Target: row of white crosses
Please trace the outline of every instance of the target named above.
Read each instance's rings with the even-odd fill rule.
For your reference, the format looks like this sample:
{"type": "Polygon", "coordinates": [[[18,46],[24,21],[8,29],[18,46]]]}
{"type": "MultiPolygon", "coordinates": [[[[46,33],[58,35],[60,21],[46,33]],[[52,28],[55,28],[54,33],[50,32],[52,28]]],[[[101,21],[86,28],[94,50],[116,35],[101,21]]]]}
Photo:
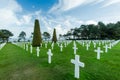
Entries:
{"type": "MultiPolygon", "coordinates": [[[[89,50],[89,48],[91,44],[91,41],[93,43],[93,47],[96,48],[97,43],[100,47],[102,43],[103,46],[104,45],[111,42],[110,40],[94,40],[92,41],[88,40],[83,40],[85,41],[82,40],[77,42],[80,43],[84,48],[85,43],[86,45],[86,50],[89,50]]],[[[110,44],[109,48],[111,46],[110,44]]]]}
{"type": "MultiPolygon", "coordinates": [[[[60,49],[61,53],[63,50],[63,44],[61,42],[60,49]]],[[[66,47],[69,43],[64,42],[64,47],[66,47]]]]}
{"type": "Polygon", "coordinates": [[[54,41],[51,45],[52,51],[54,47],[54,41]]]}
{"type": "Polygon", "coordinates": [[[116,40],[118,41],[114,41],[112,44],[114,47],[118,42],[119,44],[120,40],[116,40]]]}
{"type": "MultiPolygon", "coordinates": [[[[84,67],[86,65],[84,63],[79,61],[79,57],[80,59],[79,55],[75,55],[75,59],[71,59],[71,63],[75,64],[75,68],[74,73],[75,78],[79,78],[80,77],[79,75],[80,73],[79,74],[80,70],[79,72],[80,68],[78,67],[84,67]]],[[[53,55],[51,51],[51,49],[49,49],[47,53],[48,55],[48,61],[49,65],[51,62],[51,58],[53,55]]],[[[99,48],[101,47],[98,47],[97,50],[94,51],[97,52],[97,59],[100,59],[100,54],[104,52],[99,48]]],[[[74,48],[74,54],[76,54],[77,46],[76,48],[76,43],[74,42],[73,46],[74,44],[73,50],[74,48]]],[[[37,53],[38,51],[37,55],[39,56],[39,54],[38,54],[40,50],[38,46],[37,49],[37,53]]],[[[61,52],[63,47],[61,43],[60,48],[61,48],[60,50],[61,52]]],[[[106,48],[106,53],[107,51],[108,46],[104,47],[106,48]]],[[[89,42],[88,45],[90,44],[89,42]]],[[[114,44],[115,44],[115,43],[114,42],[114,44]]],[[[53,45],[53,44],[52,43],[52,45],[53,45]]],[[[111,45],[111,44],[110,43],[110,45],[111,45]]]]}
{"type": "Polygon", "coordinates": [[[107,43],[104,47],[105,49],[105,53],[107,53],[109,48],[110,50],[112,47],[112,43],[110,42],[108,46],[107,43]]]}
{"type": "MultiPolygon", "coordinates": [[[[37,57],[39,57],[40,48],[38,46],[37,49],[36,47],[37,57]]],[[[28,50],[28,44],[24,44],[24,48],[27,52],[28,50]]],[[[63,47],[61,43],[60,49],[61,53],[63,51],[63,47]]],[[[30,47],[30,53],[32,53],[32,49],[33,49],[31,44],[30,47]]],[[[52,48],[53,50],[54,44],[53,42],[51,46],[52,48]]],[[[47,43],[45,43],[45,48],[47,48],[47,43]]]]}
{"type": "MultiPolygon", "coordinates": [[[[37,57],[39,57],[40,49],[38,46],[36,49],[37,57]]],[[[24,44],[24,48],[27,52],[28,50],[28,44],[24,44]]],[[[32,53],[33,49],[32,45],[30,45],[30,53],[32,53]]]]}
{"type": "MultiPolygon", "coordinates": [[[[97,59],[100,59],[100,54],[104,52],[99,48],[101,47],[98,47],[97,50],[93,50],[96,52],[97,52],[97,59]]],[[[112,47],[111,42],[109,46],[107,44],[104,46],[105,50],[105,54],[106,53],[108,52],[108,48],[112,49],[110,48],[112,47]]],[[[99,46],[100,46],[100,45],[99,44],[99,46]]]]}
{"type": "MultiPolygon", "coordinates": [[[[106,54],[108,52],[108,48],[111,49],[112,47],[112,45],[116,44],[120,41],[114,41],[112,44],[110,41],[109,46],[107,44],[104,46],[106,54]]],[[[100,54],[104,52],[99,48],[101,47],[98,47],[97,50],[94,51],[97,52],[97,59],[100,59],[100,54]]]]}
{"type": "MultiPolygon", "coordinates": [[[[51,61],[51,56],[53,56],[52,51],[51,53],[51,49],[49,49],[47,53],[48,55],[48,62],[50,65],[51,61]]],[[[37,56],[38,57],[39,57],[40,49],[39,47],[36,48],[37,56]]],[[[28,50],[28,44],[24,44],[24,48],[25,48],[27,52],[28,50]]],[[[30,53],[32,53],[33,48],[31,44],[30,47],[30,53]]],[[[47,43],[45,43],[45,48],[47,48],[47,43]]]]}
{"type": "Polygon", "coordinates": [[[6,44],[7,43],[4,43],[0,44],[0,49],[2,49],[6,44]]]}
{"type": "MultiPolygon", "coordinates": [[[[47,53],[48,55],[48,62],[50,65],[51,61],[51,56],[53,56],[52,51],[51,53],[51,49],[49,49],[47,53]]],[[[36,48],[37,56],[38,57],[39,57],[40,49],[39,47],[36,48]]],[[[32,45],[30,45],[30,53],[32,53],[32,49],[33,49],[32,45]]],[[[27,49],[25,50],[28,50],[28,45],[26,43],[26,47],[27,49]]]]}
{"type": "MultiPolygon", "coordinates": [[[[74,59],[71,59],[71,63],[75,64],[75,68],[74,73],[75,78],[79,78],[79,76],[80,72],[79,74],[80,70],[79,72],[80,68],[78,67],[84,67],[84,63],[80,62],[79,59],[79,55],[75,55],[75,61],[74,59]]],[[[51,58],[53,55],[51,51],[51,49],[49,49],[47,53],[48,55],[48,63],[51,64],[51,58]]],[[[76,48],[77,50],[76,45],[76,43],[74,41],[74,48],[73,46],[74,52],[74,54],[76,54],[76,48]]],[[[60,48],[61,53],[63,48],[62,44],[61,43],[60,48]]],[[[50,46],[53,47],[53,44],[50,46]]],[[[52,49],[53,49],[53,48],[52,47],[52,49]]]]}
{"type": "MultiPolygon", "coordinates": [[[[97,50],[93,50],[96,52],[97,52],[97,59],[100,59],[100,54],[104,52],[100,49],[100,47],[99,48],[98,46],[97,50]]],[[[107,45],[105,45],[104,49],[105,47],[105,52],[107,53],[108,52],[108,48],[111,48],[112,44],[110,42],[109,46],[107,45]]],[[[89,49],[91,41],[86,41],[86,50],[90,50],[89,49]]],[[[96,43],[95,40],[93,43],[95,49],[96,46],[97,41],[96,43]]],[[[106,43],[108,41],[102,41],[102,45],[106,43]]],[[[98,45],[100,46],[101,45],[101,42],[98,42],[98,45]]],[[[83,41],[82,46],[84,43],[83,41]]],[[[81,44],[80,41],[79,43],[81,44]]]]}
{"type": "Polygon", "coordinates": [[[75,66],[74,73],[74,77],[78,79],[79,79],[80,75],[79,76],[80,72],[80,67],[84,67],[84,63],[79,61],[80,56],[78,55],[76,55],[76,50],[78,49],[76,45],[75,41],[73,42],[73,46],[75,57],[75,59],[71,59],[71,64],[72,62],[75,66]]]}
{"type": "MultiPolygon", "coordinates": [[[[57,42],[58,47],[60,47],[60,52],[62,52],[63,51],[63,44],[64,44],[64,47],[66,47],[71,41],[68,41],[68,42],[63,42],[63,44],[62,44],[62,42],[57,42]],[[60,43],[61,43],[61,44],[60,43]]],[[[54,47],[54,42],[51,44],[51,49],[53,50],[54,47]]]]}
{"type": "Polygon", "coordinates": [[[63,51],[63,47],[61,43],[60,48],[61,53],[63,51]]]}

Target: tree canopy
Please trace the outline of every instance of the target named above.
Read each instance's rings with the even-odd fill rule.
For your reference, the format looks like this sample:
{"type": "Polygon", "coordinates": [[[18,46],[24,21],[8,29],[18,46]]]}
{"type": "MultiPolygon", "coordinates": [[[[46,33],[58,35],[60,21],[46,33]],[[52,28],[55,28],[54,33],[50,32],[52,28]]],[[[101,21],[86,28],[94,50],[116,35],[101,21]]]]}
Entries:
{"type": "Polygon", "coordinates": [[[18,41],[21,41],[23,39],[25,41],[26,34],[23,30],[19,35],[18,37],[19,37],[18,41]]]}
{"type": "Polygon", "coordinates": [[[46,39],[50,39],[51,36],[50,35],[48,32],[44,32],[43,35],[43,39],[48,40],[46,39]]]}
{"type": "Polygon", "coordinates": [[[98,22],[98,24],[96,25],[92,24],[86,25],[82,25],[78,28],[76,28],[72,29],[65,34],[64,34],[67,40],[68,39],[120,39],[120,22],[119,21],[116,23],[111,23],[105,24],[102,22],[98,22]],[[70,37],[73,36],[73,38],[70,37]]]}
{"type": "Polygon", "coordinates": [[[13,36],[13,33],[8,30],[4,29],[1,29],[0,32],[0,40],[2,40],[2,42],[3,42],[7,41],[8,43],[9,37],[13,36]]]}

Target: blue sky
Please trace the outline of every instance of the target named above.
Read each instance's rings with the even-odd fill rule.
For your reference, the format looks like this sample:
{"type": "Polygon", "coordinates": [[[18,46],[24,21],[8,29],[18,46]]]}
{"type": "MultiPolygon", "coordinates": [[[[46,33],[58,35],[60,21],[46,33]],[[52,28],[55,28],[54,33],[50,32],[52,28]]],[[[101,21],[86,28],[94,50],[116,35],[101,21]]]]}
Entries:
{"type": "Polygon", "coordinates": [[[25,31],[27,33],[27,37],[29,37],[31,33],[32,31],[33,33],[34,21],[35,19],[39,19],[41,30],[41,32],[48,31],[51,35],[53,31],[53,28],[56,28],[58,34],[57,35],[66,33],[69,29],[73,28],[78,27],[82,24],[97,24],[98,21],[101,21],[105,23],[115,23],[118,21],[120,21],[120,0],[0,0],[0,29],[7,29],[13,32],[15,36],[13,37],[17,37],[21,31],[25,31]]]}
{"type": "Polygon", "coordinates": [[[28,12],[36,11],[41,9],[43,11],[48,11],[54,4],[58,2],[57,0],[17,0],[18,3],[23,7],[25,11],[30,11],[28,12]]]}

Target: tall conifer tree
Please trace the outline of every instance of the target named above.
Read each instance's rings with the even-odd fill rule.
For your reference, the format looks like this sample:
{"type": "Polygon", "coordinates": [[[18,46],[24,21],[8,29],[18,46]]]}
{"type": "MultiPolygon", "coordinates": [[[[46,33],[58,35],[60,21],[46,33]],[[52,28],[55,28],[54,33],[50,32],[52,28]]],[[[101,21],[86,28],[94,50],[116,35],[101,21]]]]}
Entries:
{"type": "Polygon", "coordinates": [[[53,35],[52,42],[56,43],[57,41],[56,30],[54,27],[53,35]]]}
{"type": "Polygon", "coordinates": [[[40,20],[36,19],[34,25],[34,30],[33,37],[32,46],[35,47],[40,46],[40,45],[42,42],[41,34],[40,29],[39,21],[40,20]]]}

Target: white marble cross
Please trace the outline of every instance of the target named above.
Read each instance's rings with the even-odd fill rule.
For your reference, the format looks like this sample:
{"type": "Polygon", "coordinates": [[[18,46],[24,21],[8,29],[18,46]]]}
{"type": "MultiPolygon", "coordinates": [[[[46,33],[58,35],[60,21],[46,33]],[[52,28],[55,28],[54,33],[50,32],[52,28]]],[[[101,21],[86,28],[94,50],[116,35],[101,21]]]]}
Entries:
{"type": "Polygon", "coordinates": [[[71,42],[67,42],[67,46],[69,43],[71,42]]]}
{"type": "Polygon", "coordinates": [[[32,49],[33,49],[31,44],[30,49],[30,53],[32,53],[32,49]]]}
{"type": "Polygon", "coordinates": [[[26,51],[28,51],[28,44],[26,44],[26,51]]]}
{"type": "Polygon", "coordinates": [[[112,44],[110,43],[108,48],[111,49],[112,48],[112,44]]]}
{"type": "Polygon", "coordinates": [[[67,46],[66,42],[64,43],[65,47],[67,46]]]}
{"type": "Polygon", "coordinates": [[[24,44],[24,49],[26,49],[26,44],[24,44]]]}
{"type": "Polygon", "coordinates": [[[104,45],[105,41],[102,41],[102,45],[104,45]]]}
{"type": "Polygon", "coordinates": [[[51,53],[51,49],[49,49],[47,53],[48,55],[48,62],[50,65],[51,61],[51,56],[53,56],[52,51],[51,53]]]}
{"type": "Polygon", "coordinates": [[[79,55],[75,55],[75,59],[71,59],[71,63],[75,64],[75,68],[74,73],[75,78],[79,78],[79,68],[80,70],[79,66],[82,67],[86,66],[84,64],[84,63],[79,61],[79,55]]]}
{"type": "Polygon", "coordinates": [[[103,53],[103,50],[102,52],[99,46],[96,51],[95,49],[94,51],[97,52],[97,59],[100,59],[100,53],[103,53]]]}
{"type": "Polygon", "coordinates": [[[101,46],[101,42],[99,42],[99,46],[101,46]]]}
{"type": "Polygon", "coordinates": [[[45,43],[45,48],[47,48],[47,43],[45,43]]]}
{"type": "Polygon", "coordinates": [[[76,42],[74,40],[73,45],[76,46],[76,42]]]}
{"type": "Polygon", "coordinates": [[[60,48],[61,53],[63,51],[63,47],[61,43],[60,48]]]}
{"type": "Polygon", "coordinates": [[[58,45],[59,47],[59,42],[57,43],[58,45]]]}
{"type": "Polygon", "coordinates": [[[104,45],[106,46],[104,47],[105,49],[106,54],[108,51],[108,45],[104,45]]]}
{"type": "Polygon", "coordinates": [[[38,46],[36,50],[37,52],[37,57],[39,57],[39,54],[40,50],[38,46]]]}
{"type": "Polygon", "coordinates": [[[86,50],[89,50],[89,44],[86,44],[86,50]]]}
{"type": "Polygon", "coordinates": [[[54,44],[53,42],[51,46],[51,47],[53,51],[54,44]]]}
{"type": "Polygon", "coordinates": [[[83,43],[82,42],[83,48],[85,43],[84,42],[83,43]]]}
{"type": "Polygon", "coordinates": [[[94,44],[94,49],[96,47],[96,43],[94,41],[93,46],[94,44]]]}
{"type": "Polygon", "coordinates": [[[78,49],[75,44],[73,48],[74,50],[74,54],[76,54],[76,50],[78,49]]]}

